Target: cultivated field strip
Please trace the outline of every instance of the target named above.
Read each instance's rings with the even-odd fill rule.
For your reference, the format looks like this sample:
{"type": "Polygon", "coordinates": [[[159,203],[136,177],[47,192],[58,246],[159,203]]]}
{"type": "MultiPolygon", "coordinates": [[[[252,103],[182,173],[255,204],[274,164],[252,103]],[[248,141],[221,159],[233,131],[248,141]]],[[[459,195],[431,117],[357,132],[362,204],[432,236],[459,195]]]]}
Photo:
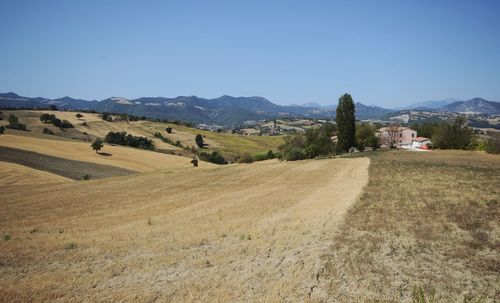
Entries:
{"type": "Polygon", "coordinates": [[[94,179],[98,179],[119,176],[131,175],[137,172],[118,167],[87,162],[71,160],[37,153],[24,150],[0,146],[0,161],[15,163],[21,165],[38,170],[44,171],[67,178],[75,180],[82,180],[83,176],[87,175],[94,179]]]}

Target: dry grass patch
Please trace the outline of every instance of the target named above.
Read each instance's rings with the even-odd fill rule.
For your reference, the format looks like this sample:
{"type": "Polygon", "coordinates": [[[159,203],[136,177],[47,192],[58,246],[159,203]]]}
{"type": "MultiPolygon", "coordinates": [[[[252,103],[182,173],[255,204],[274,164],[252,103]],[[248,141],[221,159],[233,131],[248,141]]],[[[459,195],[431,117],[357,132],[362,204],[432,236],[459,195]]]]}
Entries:
{"type": "Polygon", "coordinates": [[[361,198],[347,215],[345,224],[338,234],[329,254],[324,257],[327,265],[321,279],[330,297],[340,301],[368,301],[399,302],[418,301],[419,294],[442,302],[476,300],[493,303],[499,299],[500,286],[500,157],[481,153],[450,151],[435,151],[427,153],[418,153],[402,151],[376,153],[371,157],[370,180],[361,198]]]}

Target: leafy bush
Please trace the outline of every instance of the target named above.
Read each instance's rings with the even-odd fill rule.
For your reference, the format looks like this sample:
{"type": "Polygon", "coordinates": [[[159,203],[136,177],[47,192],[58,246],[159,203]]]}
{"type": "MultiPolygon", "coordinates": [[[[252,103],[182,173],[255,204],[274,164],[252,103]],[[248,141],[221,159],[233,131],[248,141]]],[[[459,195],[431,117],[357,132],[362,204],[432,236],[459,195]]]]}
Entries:
{"type": "Polygon", "coordinates": [[[164,142],[168,144],[173,145],[179,147],[183,147],[180,141],[178,140],[175,142],[174,142],[170,139],[168,137],[164,137],[161,133],[157,132],[153,135],[156,137],[160,139],[164,142]]]}
{"type": "Polygon", "coordinates": [[[335,153],[336,145],[331,139],[335,131],[335,126],[331,123],[326,123],[317,128],[308,129],[304,134],[296,133],[298,134],[293,134],[285,138],[285,143],[278,148],[281,154],[281,159],[290,160],[290,161],[329,155],[335,153]]]}
{"type": "Polygon", "coordinates": [[[102,112],[101,115],[100,114],[102,120],[106,121],[111,122],[113,121],[111,116],[110,113],[106,112],[102,112]]]}
{"type": "Polygon", "coordinates": [[[167,127],[166,129],[165,127],[165,131],[170,134],[172,133],[172,128],[171,127],[167,127]]]}
{"type": "Polygon", "coordinates": [[[283,154],[283,158],[288,161],[293,161],[306,159],[306,155],[303,149],[297,148],[299,147],[294,147],[283,154]]]}
{"type": "Polygon", "coordinates": [[[65,120],[61,120],[57,118],[54,114],[49,114],[45,113],[40,116],[40,121],[44,122],[45,123],[52,123],[54,126],[62,128],[72,128],[74,127],[69,121],[65,120]]]}
{"type": "Polygon", "coordinates": [[[150,150],[154,150],[154,146],[153,141],[146,137],[142,137],[134,136],[125,132],[109,132],[105,138],[105,142],[112,144],[116,144],[126,146],[143,149],[150,150]]]}
{"type": "Polygon", "coordinates": [[[56,118],[51,121],[54,126],[59,127],[61,126],[62,121],[60,119],[56,118]]]}
{"type": "Polygon", "coordinates": [[[196,144],[199,148],[203,148],[204,146],[204,140],[202,135],[201,134],[197,134],[195,138],[195,142],[196,144]]]}
{"type": "Polygon", "coordinates": [[[45,113],[40,116],[40,121],[45,122],[43,123],[48,123],[54,121],[52,120],[56,119],[56,116],[52,114],[51,114],[49,114],[45,113]]]}
{"type": "Polygon", "coordinates": [[[466,149],[470,147],[471,140],[472,136],[472,132],[471,128],[467,126],[467,120],[464,116],[460,116],[455,119],[452,123],[448,123],[442,122],[436,130],[432,138],[433,147],[443,149],[466,149]]]}
{"type": "Polygon", "coordinates": [[[8,119],[9,123],[6,127],[7,128],[12,129],[23,130],[27,130],[25,125],[19,122],[17,117],[15,115],[11,114],[10,114],[8,119]]]}
{"type": "Polygon", "coordinates": [[[44,127],[42,132],[44,133],[42,134],[54,135],[54,132],[50,129],[44,127]]]}
{"type": "Polygon", "coordinates": [[[361,151],[370,146],[372,149],[379,149],[379,141],[375,134],[375,125],[366,123],[356,123],[355,143],[356,147],[361,151]]]}
{"type": "Polygon", "coordinates": [[[262,161],[270,159],[274,159],[276,157],[275,153],[271,150],[267,151],[269,152],[264,152],[255,154],[253,157],[255,161],[262,161]]]}
{"type": "Polygon", "coordinates": [[[254,157],[253,157],[249,154],[247,153],[243,153],[245,154],[242,154],[238,160],[238,163],[247,163],[247,164],[255,162],[254,161],[254,157]]]}
{"type": "Polygon", "coordinates": [[[491,134],[487,141],[486,142],[485,146],[485,150],[487,153],[494,154],[499,154],[500,152],[500,135],[497,133],[491,133],[491,134]]]}
{"type": "Polygon", "coordinates": [[[74,128],[74,127],[70,122],[66,120],[62,120],[60,126],[58,127],[63,128],[74,128]]]}
{"type": "Polygon", "coordinates": [[[222,155],[220,155],[217,151],[213,151],[212,153],[203,152],[199,153],[199,156],[201,160],[217,164],[228,164],[228,162],[224,159],[222,155]]]}
{"type": "Polygon", "coordinates": [[[75,242],[72,242],[68,243],[65,247],[66,250],[72,250],[77,248],[77,244],[75,242]]]}
{"type": "Polygon", "coordinates": [[[5,127],[4,126],[0,126],[0,134],[3,134],[5,130],[5,127]]]}

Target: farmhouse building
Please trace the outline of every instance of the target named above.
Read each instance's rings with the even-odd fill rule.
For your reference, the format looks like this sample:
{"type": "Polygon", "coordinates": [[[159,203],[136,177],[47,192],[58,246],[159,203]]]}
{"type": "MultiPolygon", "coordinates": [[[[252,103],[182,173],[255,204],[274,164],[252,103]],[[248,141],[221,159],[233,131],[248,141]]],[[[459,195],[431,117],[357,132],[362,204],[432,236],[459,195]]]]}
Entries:
{"type": "Polygon", "coordinates": [[[377,134],[380,140],[382,145],[385,145],[390,147],[394,147],[411,146],[413,142],[413,140],[417,138],[417,131],[407,127],[391,126],[393,127],[385,127],[381,128],[377,134]]]}

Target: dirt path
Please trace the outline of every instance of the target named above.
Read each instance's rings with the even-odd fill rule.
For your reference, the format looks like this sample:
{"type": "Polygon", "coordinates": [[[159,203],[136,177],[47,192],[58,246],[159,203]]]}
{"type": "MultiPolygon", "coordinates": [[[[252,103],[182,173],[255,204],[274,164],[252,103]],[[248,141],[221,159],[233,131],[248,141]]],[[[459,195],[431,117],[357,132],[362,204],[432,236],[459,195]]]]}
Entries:
{"type": "Polygon", "coordinates": [[[196,301],[231,302],[266,301],[300,301],[321,297],[316,288],[318,276],[322,267],[320,256],[330,248],[333,232],[348,208],[355,200],[368,180],[368,158],[289,162],[267,161],[253,164],[202,168],[195,172],[155,173],[74,184],[68,183],[58,185],[57,190],[49,185],[31,189],[24,193],[18,191],[5,193],[6,199],[0,206],[0,231],[12,234],[12,240],[2,243],[0,251],[0,298],[20,300],[35,296],[41,299],[59,298],[63,300],[174,302],[196,301]],[[38,231],[34,234],[29,231],[36,227],[38,231]],[[46,199],[37,199],[42,193],[46,199]]]}

